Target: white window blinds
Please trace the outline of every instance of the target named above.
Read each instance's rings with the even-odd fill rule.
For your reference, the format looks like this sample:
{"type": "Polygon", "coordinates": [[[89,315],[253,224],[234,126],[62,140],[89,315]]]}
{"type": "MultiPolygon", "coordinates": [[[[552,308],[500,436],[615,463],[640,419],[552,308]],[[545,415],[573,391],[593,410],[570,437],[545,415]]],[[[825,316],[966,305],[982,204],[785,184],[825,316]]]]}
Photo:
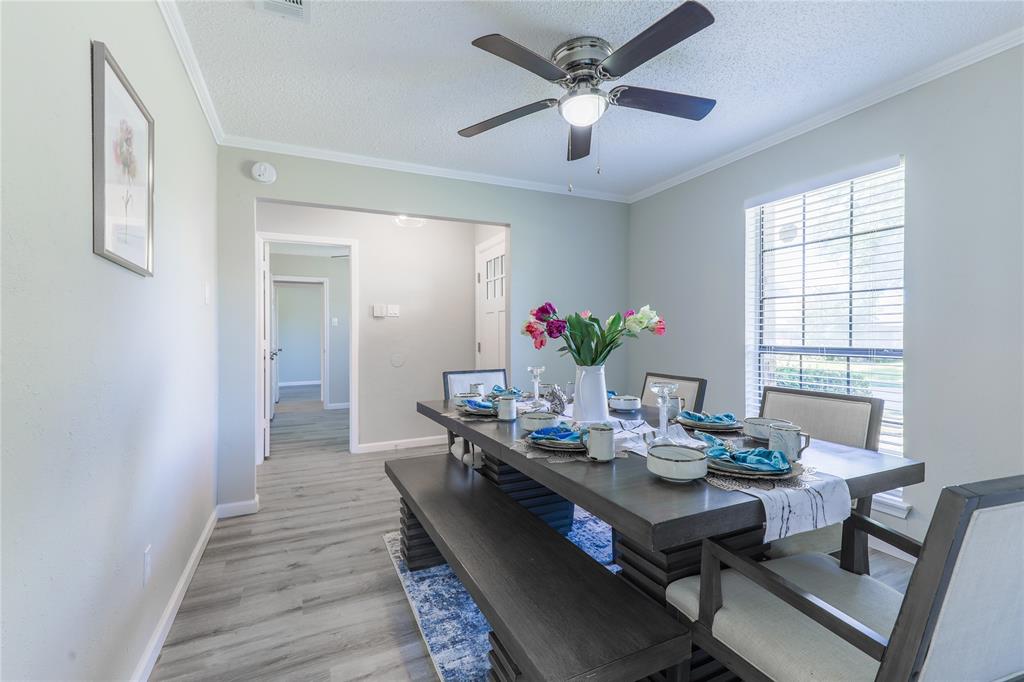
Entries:
{"type": "Polygon", "coordinates": [[[885,400],[880,451],[903,455],[904,167],[900,165],[754,207],[746,210],[747,247],[746,400],[748,414],[757,414],[763,386],[777,386],[878,397],[885,400]]]}

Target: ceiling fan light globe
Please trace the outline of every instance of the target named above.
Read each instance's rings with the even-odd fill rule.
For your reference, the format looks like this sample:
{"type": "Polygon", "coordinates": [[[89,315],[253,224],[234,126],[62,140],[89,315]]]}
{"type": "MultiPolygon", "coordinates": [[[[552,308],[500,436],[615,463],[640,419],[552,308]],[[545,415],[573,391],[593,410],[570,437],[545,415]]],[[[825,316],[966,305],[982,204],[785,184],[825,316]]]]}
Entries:
{"type": "Polygon", "coordinates": [[[582,90],[576,90],[565,95],[559,102],[559,111],[564,120],[573,126],[584,127],[592,125],[598,121],[608,108],[608,99],[606,93],[597,88],[590,88],[582,90]]]}

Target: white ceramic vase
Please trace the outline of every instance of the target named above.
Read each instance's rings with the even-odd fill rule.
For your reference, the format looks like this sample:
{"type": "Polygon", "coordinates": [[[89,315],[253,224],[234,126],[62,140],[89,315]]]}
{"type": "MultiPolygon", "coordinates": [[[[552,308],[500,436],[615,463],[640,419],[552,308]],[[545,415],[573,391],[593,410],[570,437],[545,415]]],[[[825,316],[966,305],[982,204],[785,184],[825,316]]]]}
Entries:
{"type": "Polygon", "coordinates": [[[573,419],[578,422],[603,422],[609,420],[608,401],[604,365],[595,366],[577,366],[574,394],[573,419]]]}

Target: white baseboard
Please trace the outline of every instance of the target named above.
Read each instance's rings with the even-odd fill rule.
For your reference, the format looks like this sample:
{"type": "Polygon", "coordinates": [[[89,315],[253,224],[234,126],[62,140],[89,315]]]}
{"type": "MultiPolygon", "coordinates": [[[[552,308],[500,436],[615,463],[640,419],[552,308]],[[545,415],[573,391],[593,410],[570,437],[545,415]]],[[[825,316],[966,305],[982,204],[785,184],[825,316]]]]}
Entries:
{"type": "Polygon", "coordinates": [[[410,448],[433,445],[442,445],[447,443],[447,435],[436,436],[424,437],[400,440],[358,444],[352,448],[353,453],[360,454],[410,448]]]}
{"type": "Polygon", "coordinates": [[[143,681],[148,680],[192,578],[197,568],[216,523],[218,516],[216,507],[212,512],[190,556],[161,616],[131,677],[133,681],[143,681]]]}
{"type": "Polygon", "coordinates": [[[238,516],[256,513],[259,509],[259,495],[257,494],[253,499],[217,505],[216,511],[218,519],[223,519],[238,516]]]}
{"type": "Polygon", "coordinates": [[[280,382],[278,384],[279,387],[306,386],[320,385],[322,381],[317,380],[313,381],[302,381],[280,382]]]}
{"type": "Polygon", "coordinates": [[[350,402],[343,402],[341,403],[325,403],[324,409],[329,410],[348,409],[350,406],[350,402]]]}

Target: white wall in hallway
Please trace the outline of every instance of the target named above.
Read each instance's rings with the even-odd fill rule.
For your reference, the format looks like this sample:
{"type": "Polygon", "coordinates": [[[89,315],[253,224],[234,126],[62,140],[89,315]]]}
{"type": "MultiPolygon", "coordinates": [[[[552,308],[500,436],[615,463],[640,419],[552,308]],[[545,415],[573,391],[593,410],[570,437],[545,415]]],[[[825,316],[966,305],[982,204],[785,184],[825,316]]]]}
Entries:
{"type": "Polygon", "coordinates": [[[349,403],[349,380],[351,315],[350,302],[350,259],[271,253],[270,261],[272,274],[313,277],[324,277],[328,279],[330,317],[338,320],[338,325],[329,327],[330,376],[328,381],[330,394],[325,402],[334,406],[349,403]]]}
{"type": "Polygon", "coordinates": [[[214,510],[218,396],[217,369],[216,144],[155,2],[0,3],[2,18],[2,376],[2,670],[3,680],[128,679],[145,657],[150,639],[214,510]],[[92,172],[90,38],[105,42],[155,120],[154,277],[145,279],[92,253],[92,172]],[[151,578],[143,587],[144,549],[151,545],[151,578]],[[208,305],[203,298],[206,283],[213,295],[208,305]]]}
{"type": "MultiPolygon", "coordinates": [[[[253,364],[256,351],[255,286],[255,206],[259,198],[418,215],[439,216],[475,222],[510,224],[509,241],[511,264],[511,365],[522,374],[512,378],[521,384],[526,366],[538,362],[548,367],[545,379],[564,382],[575,373],[571,361],[559,357],[554,344],[537,353],[528,339],[515,333],[528,311],[546,299],[553,299],[564,311],[591,309],[603,315],[626,308],[626,253],[629,206],[617,203],[343,164],[335,162],[223,147],[219,153],[218,234],[219,284],[222,312],[219,322],[221,345],[220,384],[222,391],[218,480],[218,502],[250,501],[255,494],[255,412],[256,376],[253,364]],[[278,180],[272,185],[258,184],[247,175],[253,161],[270,160],[278,169],[278,180]],[[574,257],[582,250],[587,258],[574,257]]],[[[607,370],[611,387],[625,383],[625,360],[622,354],[612,357],[607,370]]]]}
{"type": "Polygon", "coordinates": [[[668,321],[668,345],[646,337],[629,350],[630,377],[636,389],[646,369],[708,377],[706,409],[739,411],[744,406],[744,201],[782,188],[888,156],[906,155],[905,319],[905,453],[926,463],[926,482],[905,489],[904,498],[915,507],[905,523],[889,516],[884,519],[922,537],[942,486],[1024,472],[1024,419],[1024,275],[1021,256],[1024,245],[1024,48],[1017,47],[631,205],[630,293],[633,300],[651,301],[668,321]]]}
{"type": "Polygon", "coordinates": [[[278,320],[278,346],[282,349],[277,358],[278,366],[279,384],[317,383],[321,382],[321,346],[323,330],[323,286],[318,284],[275,282],[278,320]]]}
{"type": "MultiPolygon", "coordinates": [[[[358,239],[360,308],[353,313],[359,316],[359,439],[362,444],[427,437],[442,433],[438,427],[415,412],[415,401],[442,397],[441,371],[450,368],[470,368],[474,366],[474,319],[473,315],[474,225],[447,221],[429,221],[421,227],[403,227],[396,225],[391,216],[262,201],[256,208],[257,226],[261,232],[289,233],[358,239]],[[399,304],[400,317],[375,318],[371,316],[372,303],[399,304]]],[[[272,271],[278,262],[274,254],[271,261],[272,271]]]]}

